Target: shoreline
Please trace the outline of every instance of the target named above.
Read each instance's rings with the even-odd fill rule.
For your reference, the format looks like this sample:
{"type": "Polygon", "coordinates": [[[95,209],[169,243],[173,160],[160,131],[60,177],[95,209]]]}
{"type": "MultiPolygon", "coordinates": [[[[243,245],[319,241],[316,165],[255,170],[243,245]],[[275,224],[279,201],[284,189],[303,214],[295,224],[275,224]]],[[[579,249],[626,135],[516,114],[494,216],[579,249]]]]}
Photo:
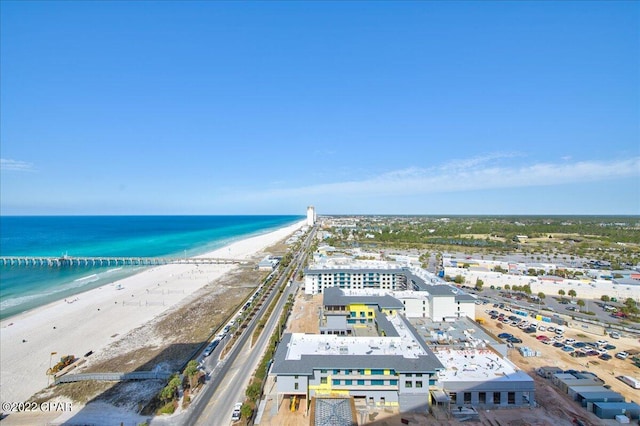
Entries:
{"type": "MultiPolygon", "coordinates": [[[[139,274],[156,267],[165,265],[157,266],[107,266],[95,268],[88,267],[85,272],[68,277],[66,281],[56,284],[56,287],[47,288],[45,292],[30,293],[22,294],[13,299],[27,298],[32,299],[40,299],[43,301],[30,307],[28,302],[25,308],[5,316],[0,316],[0,324],[15,317],[65,299],[72,299],[85,292],[100,288],[139,274]],[[99,283],[95,284],[91,281],[81,287],[74,287],[73,284],[97,275],[99,283]],[[107,277],[113,272],[115,277],[107,277]],[[122,270],[129,267],[130,271],[122,270]]],[[[239,236],[228,237],[212,243],[196,246],[186,250],[187,258],[210,257],[215,254],[215,257],[228,258],[222,250],[239,241],[268,234],[304,221],[302,219],[286,225],[255,231],[239,236]]],[[[183,251],[164,254],[156,257],[183,257],[183,251]]],[[[2,308],[10,311],[14,309],[15,304],[2,308]]],[[[14,299],[2,300],[3,304],[14,299]]],[[[136,256],[123,256],[127,258],[136,256]]]]}
{"type": "MultiPolygon", "coordinates": [[[[78,294],[64,300],[59,300],[7,318],[0,321],[0,400],[12,402],[25,401],[48,384],[47,369],[65,355],[74,355],[77,359],[92,350],[96,357],[101,350],[133,330],[183,304],[194,293],[208,284],[213,284],[238,265],[185,265],[177,264],[152,267],[125,278],[78,294]]],[[[213,251],[192,257],[211,257],[247,259],[290,235],[304,225],[304,220],[267,232],[237,240],[213,251]]]]}

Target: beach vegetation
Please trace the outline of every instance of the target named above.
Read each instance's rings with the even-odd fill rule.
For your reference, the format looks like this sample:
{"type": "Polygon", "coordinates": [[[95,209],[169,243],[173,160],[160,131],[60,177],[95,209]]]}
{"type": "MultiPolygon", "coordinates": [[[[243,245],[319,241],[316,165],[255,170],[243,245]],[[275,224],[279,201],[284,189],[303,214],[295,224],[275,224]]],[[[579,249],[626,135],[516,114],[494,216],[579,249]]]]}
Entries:
{"type": "Polygon", "coordinates": [[[250,419],[253,415],[253,411],[254,411],[253,407],[249,404],[245,403],[244,402],[240,410],[242,418],[246,419],[250,419]]]}
{"type": "Polygon", "coordinates": [[[170,401],[166,403],[158,410],[159,414],[165,414],[169,415],[174,413],[176,408],[176,402],[174,401],[170,401]]]}

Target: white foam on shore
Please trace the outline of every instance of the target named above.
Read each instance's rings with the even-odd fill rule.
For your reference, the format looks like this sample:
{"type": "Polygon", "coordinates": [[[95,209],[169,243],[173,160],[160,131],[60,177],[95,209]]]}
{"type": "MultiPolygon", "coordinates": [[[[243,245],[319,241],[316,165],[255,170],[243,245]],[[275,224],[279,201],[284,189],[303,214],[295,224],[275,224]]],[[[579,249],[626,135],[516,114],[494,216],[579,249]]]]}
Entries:
{"type": "MultiPolygon", "coordinates": [[[[79,356],[91,350],[96,354],[107,345],[179,304],[199,289],[221,277],[237,266],[230,265],[177,265],[157,266],[117,281],[113,285],[121,285],[123,290],[115,291],[113,286],[107,285],[75,295],[73,303],[66,303],[62,300],[7,318],[0,322],[0,401],[24,401],[41,389],[47,386],[46,372],[51,361],[68,354],[79,356]]],[[[206,255],[210,257],[226,257],[244,259],[285,238],[304,225],[302,221],[272,232],[240,240],[206,255]]],[[[87,280],[69,284],[86,285],[87,280]]]]}

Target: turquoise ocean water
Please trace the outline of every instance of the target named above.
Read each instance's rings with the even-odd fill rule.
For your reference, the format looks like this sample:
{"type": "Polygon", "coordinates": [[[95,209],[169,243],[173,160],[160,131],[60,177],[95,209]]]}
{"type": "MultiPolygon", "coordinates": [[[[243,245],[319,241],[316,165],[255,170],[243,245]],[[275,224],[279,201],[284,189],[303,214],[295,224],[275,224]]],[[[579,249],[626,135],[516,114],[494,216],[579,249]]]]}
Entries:
{"type": "MultiPolygon", "coordinates": [[[[192,256],[211,251],[240,239],[274,230],[301,220],[303,216],[1,216],[0,221],[0,256],[99,256],[192,256]]],[[[0,319],[109,283],[138,272],[144,268],[136,267],[73,267],[57,268],[42,266],[0,266],[0,319]]]]}

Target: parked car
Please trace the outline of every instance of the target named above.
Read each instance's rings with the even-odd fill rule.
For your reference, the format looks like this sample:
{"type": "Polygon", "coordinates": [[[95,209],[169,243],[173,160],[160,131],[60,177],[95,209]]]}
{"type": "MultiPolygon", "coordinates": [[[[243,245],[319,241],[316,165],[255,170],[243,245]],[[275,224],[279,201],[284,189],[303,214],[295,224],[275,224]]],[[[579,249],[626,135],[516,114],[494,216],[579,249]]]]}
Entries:
{"type": "Polygon", "coordinates": [[[520,339],[516,337],[512,337],[505,339],[510,343],[521,343],[524,342],[520,339]]]}
{"type": "Polygon", "coordinates": [[[619,339],[621,337],[619,333],[614,331],[610,333],[610,337],[614,339],[619,339]]]}
{"type": "Polygon", "coordinates": [[[629,355],[628,353],[623,351],[624,352],[620,352],[616,353],[615,357],[620,359],[623,360],[627,359],[628,355],[629,355]]]}
{"type": "Polygon", "coordinates": [[[513,335],[509,333],[502,333],[498,335],[499,338],[503,338],[505,339],[511,337],[513,337],[513,335]]]}

